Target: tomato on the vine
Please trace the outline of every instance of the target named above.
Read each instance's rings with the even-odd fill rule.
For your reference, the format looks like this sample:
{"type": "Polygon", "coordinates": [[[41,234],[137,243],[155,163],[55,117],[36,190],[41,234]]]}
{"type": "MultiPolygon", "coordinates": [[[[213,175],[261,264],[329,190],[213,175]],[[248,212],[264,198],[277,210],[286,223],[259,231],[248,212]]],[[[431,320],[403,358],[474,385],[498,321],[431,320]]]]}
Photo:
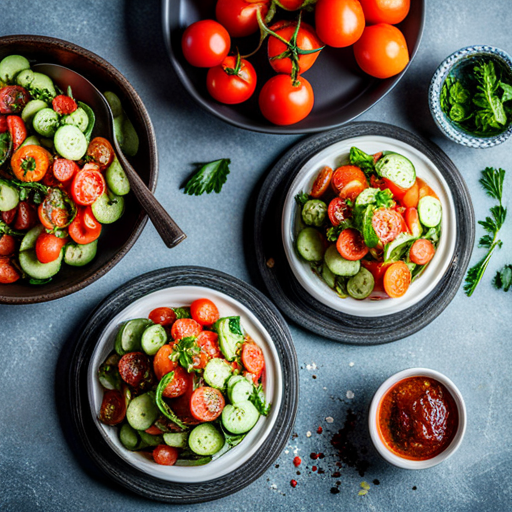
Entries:
{"type": "Polygon", "coordinates": [[[408,13],[410,8],[410,0],[359,0],[363,9],[366,21],[369,24],[384,23],[397,24],[404,20],[408,13]]]}
{"type": "Polygon", "coordinates": [[[229,33],[221,24],[213,20],[201,20],[190,25],[185,31],[182,38],[182,49],[185,59],[192,65],[198,67],[204,67],[208,68],[221,65],[229,51],[231,42],[229,33]]]}
{"type": "Polygon", "coordinates": [[[346,47],[355,43],[361,36],[365,28],[365,19],[362,7],[358,0],[318,0],[315,7],[315,24],[317,33],[321,40],[328,45],[334,47],[346,47]]]}
{"type": "Polygon", "coordinates": [[[232,37],[243,37],[248,36],[258,31],[257,13],[259,10],[263,20],[268,11],[270,0],[258,0],[254,1],[236,0],[218,0],[216,6],[216,18],[227,30],[232,37]]]}

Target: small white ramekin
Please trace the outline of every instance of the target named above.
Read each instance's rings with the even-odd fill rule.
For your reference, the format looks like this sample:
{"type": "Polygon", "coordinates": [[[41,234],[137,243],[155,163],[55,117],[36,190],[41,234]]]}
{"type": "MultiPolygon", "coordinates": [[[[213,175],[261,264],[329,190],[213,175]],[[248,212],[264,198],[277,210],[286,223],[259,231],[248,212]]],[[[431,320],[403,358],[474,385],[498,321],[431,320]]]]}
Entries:
{"type": "Polygon", "coordinates": [[[430,468],[448,459],[459,447],[463,439],[466,428],[466,410],[463,398],[459,390],[451,380],[442,374],[434,370],[422,368],[411,368],[399,372],[388,378],[377,390],[371,402],[369,414],[369,429],[371,438],[374,445],[379,454],[388,462],[400,468],[416,470],[430,468]],[[380,403],[387,391],[397,383],[407,378],[419,376],[429,377],[436,380],[445,386],[452,396],[457,407],[459,422],[456,434],[454,438],[447,448],[435,457],[425,460],[414,460],[406,459],[390,451],[379,435],[378,420],[378,411],[380,403]]]}

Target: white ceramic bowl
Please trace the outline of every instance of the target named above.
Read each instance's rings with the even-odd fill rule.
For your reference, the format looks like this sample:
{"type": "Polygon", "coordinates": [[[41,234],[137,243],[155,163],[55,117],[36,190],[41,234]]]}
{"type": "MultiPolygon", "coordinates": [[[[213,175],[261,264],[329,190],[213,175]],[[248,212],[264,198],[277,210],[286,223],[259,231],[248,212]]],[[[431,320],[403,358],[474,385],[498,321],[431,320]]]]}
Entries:
{"type": "Polygon", "coordinates": [[[250,459],[257,451],[271,431],[277,417],[280,406],[283,387],[281,369],[277,352],[270,335],[251,311],[239,302],[220,292],[203,287],[191,286],[180,286],[157,291],[134,302],[114,317],[105,329],[98,342],[90,360],[88,371],[88,391],[90,407],[96,426],[115,453],[137,469],[157,478],[178,483],[195,483],[208,481],[230,473],[250,459]],[[196,298],[208,298],[216,304],[221,316],[240,316],[244,329],[263,350],[266,363],[265,380],[264,384],[267,401],[273,403],[269,417],[261,417],[256,425],[242,442],[224,455],[204,466],[191,467],[158,465],[137,452],[132,452],[123,447],[119,439],[118,427],[104,425],[97,419],[104,393],[97,376],[98,368],[109,354],[113,351],[115,338],[120,324],[129,319],[145,317],[155,308],[161,306],[189,306],[196,298]]]}
{"type": "Polygon", "coordinates": [[[451,380],[437,371],[423,368],[410,368],[397,373],[389,378],[379,387],[372,400],[369,413],[369,430],[372,441],[379,454],[388,462],[400,468],[417,470],[430,468],[444,461],[456,452],[462,442],[465,432],[467,419],[466,418],[466,410],[463,398],[459,390],[451,380]],[[417,461],[403,458],[390,451],[379,435],[378,426],[378,410],[380,402],[388,390],[401,380],[411,377],[416,377],[421,376],[432,378],[436,380],[445,386],[452,396],[458,409],[458,419],[459,421],[457,431],[453,440],[440,454],[430,459],[417,461]]]}
{"type": "Polygon", "coordinates": [[[288,262],[295,276],[303,288],[318,301],[337,311],[359,317],[378,317],[396,313],[414,305],[427,296],[437,285],[450,265],[454,253],[456,236],[456,223],[454,201],[446,181],[433,162],[417,149],[404,142],[386,136],[362,136],[338,142],[321,151],[305,163],[292,183],[285,200],[282,216],[282,238],[288,262]],[[319,277],[311,269],[308,263],[298,256],[295,246],[295,241],[300,229],[300,208],[296,205],[295,197],[299,192],[310,191],[320,169],[326,165],[334,169],[348,163],[349,150],[353,145],[370,154],[385,150],[397,152],[409,158],[415,167],[417,176],[425,181],[436,193],[441,201],[443,210],[441,238],[434,257],[422,276],[415,281],[404,296],[398,299],[372,300],[357,300],[350,297],[342,299],[319,277]]]}

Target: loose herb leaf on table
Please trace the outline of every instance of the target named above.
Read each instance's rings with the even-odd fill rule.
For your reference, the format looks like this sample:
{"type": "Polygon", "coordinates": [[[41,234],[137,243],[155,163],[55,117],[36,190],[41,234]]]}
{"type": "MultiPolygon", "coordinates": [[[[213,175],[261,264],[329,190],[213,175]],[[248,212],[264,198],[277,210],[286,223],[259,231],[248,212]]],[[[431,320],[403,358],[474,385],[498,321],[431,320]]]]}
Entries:
{"type": "Polygon", "coordinates": [[[508,292],[512,285],[512,265],[509,264],[504,266],[501,270],[497,272],[493,282],[494,286],[498,289],[503,289],[503,291],[508,292]]]}
{"type": "Polygon", "coordinates": [[[230,159],[221,159],[208,163],[198,164],[199,169],[194,174],[185,185],[184,190],[185,194],[199,196],[205,192],[209,194],[212,192],[220,193],[222,187],[226,181],[227,177],[230,172],[229,166],[231,162],[230,159]]]}

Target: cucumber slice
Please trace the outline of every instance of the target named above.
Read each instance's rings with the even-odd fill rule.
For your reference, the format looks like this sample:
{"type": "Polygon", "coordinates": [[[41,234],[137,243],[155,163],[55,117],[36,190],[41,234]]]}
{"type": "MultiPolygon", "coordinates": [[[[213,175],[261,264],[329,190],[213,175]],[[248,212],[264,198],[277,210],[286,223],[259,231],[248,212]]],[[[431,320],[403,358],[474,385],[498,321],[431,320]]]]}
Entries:
{"type": "Polygon", "coordinates": [[[115,118],[114,119],[114,133],[117,140],[123,150],[124,138],[123,126],[124,120],[124,115],[121,115],[115,118]]]}
{"type": "Polygon", "coordinates": [[[19,253],[19,262],[22,269],[26,274],[35,279],[42,280],[49,279],[59,272],[63,256],[63,251],[61,251],[58,258],[54,261],[46,264],[39,262],[34,249],[29,249],[19,253]]]}
{"type": "Polygon", "coordinates": [[[221,416],[222,420],[222,424],[227,431],[236,434],[242,434],[248,432],[256,425],[260,415],[255,406],[251,402],[247,401],[245,402],[241,402],[235,405],[228,404],[224,408],[221,416]]]}
{"type": "Polygon", "coordinates": [[[141,342],[141,346],[143,350],[146,354],[150,356],[154,356],[158,351],[161,347],[167,343],[167,334],[163,326],[159,324],[155,324],[153,325],[149,325],[144,331],[142,335],[141,342]]]}
{"type": "Polygon", "coordinates": [[[113,117],[116,118],[124,113],[123,112],[121,101],[118,96],[114,93],[110,91],[105,91],[104,95],[112,111],[113,117]]]}
{"type": "Polygon", "coordinates": [[[360,193],[357,197],[355,203],[355,207],[366,207],[367,205],[375,203],[376,199],[376,196],[380,189],[372,188],[367,188],[360,193]]]}
{"type": "Polygon", "coordinates": [[[36,114],[40,111],[44,109],[48,108],[48,104],[41,100],[32,100],[27,103],[22,112],[21,116],[23,120],[27,126],[32,126],[33,119],[36,114]]]}
{"type": "Polygon", "coordinates": [[[89,123],[89,119],[85,111],[82,107],[78,107],[73,113],[67,115],[62,118],[62,123],[66,125],[71,125],[77,127],[83,134],[87,130],[89,123]]]}
{"type": "Polygon", "coordinates": [[[159,445],[159,444],[163,444],[163,439],[162,435],[153,435],[149,434],[142,430],[138,432],[138,433],[143,443],[144,443],[149,447],[155,447],[159,445]]]}
{"type": "Polygon", "coordinates": [[[48,97],[54,98],[57,94],[57,93],[52,80],[48,76],[38,72],[34,72],[32,81],[29,88],[32,96],[36,99],[42,99],[43,95],[45,97],[50,96],[48,97]]]}
{"type": "Polygon", "coordinates": [[[136,430],[131,427],[127,422],[121,426],[119,433],[120,440],[124,447],[129,450],[133,451],[137,449],[140,443],[140,439],[136,430]]]}
{"type": "Polygon", "coordinates": [[[356,299],[362,300],[366,298],[370,295],[374,288],[374,278],[371,272],[365,268],[361,267],[358,273],[354,276],[349,279],[347,283],[347,291],[350,296],[356,299]]]}
{"type": "Polygon", "coordinates": [[[441,222],[442,214],[442,209],[441,202],[437,198],[430,196],[426,196],[419,200],[418,207],[418,213],[420,221],[424,226],[431,228],[436,227],[441,222]]]}
{"type": "Polygon", "coordinates": [[[6,83],[12,83],[19,72],[26,69],[30,69],[30,64],[28,60],[24,57],[19,55],[9,55],[3,59],[0,63],[0,80],[6,83]]]}
{"type": "Polygon", "coordinates": [[[64,158],[75,161],[79,160],[87,153],[88,143],[86,137],[76,126],[69,125],[62,126],[55,132],[54,143],[56,151],[64,158]]]}
{"type": "Polygon", "coordinates": [[[228,380],[232,374],[232,367],[224,359],[218,358],[212,358],[207,364],[204,370],[203,378],[208,385],[214,388],[221,390],[225,389],[228,380]]]}
{"type": "Polygon", "coordinates": [[[30,69],[26,69],[19,72],[16,78],[16,83],[21,86],[27,89],[29,88],[34,79],[34,72],[30,69]]]}
{"type": "Polygon", "coordinates": [[[229,361],[233,361],[236,356],[236,352],[244,340],[244,339],[240,324],[240,317],[225,317],[220,319],[216,322],[215,327],[219,336],[219,346],[225,358],[229,361]]]}
{"type": "Polygon", "coordinates": [[[98,198],[91,206],[93,214],[97,221],[103,224],[110,224],[118,220],[124,214],[124,199],[122,196],[118,196],[108,190],[98,198]]]}
{"type": "Polygon", "coordinates": [[[56,133],[59,122],[59,116],[53,109],[49,108],[44,108],[37,111],[34,116],[32,122],[34,130],[40,135],[47,138],[52,137],[56,133]]]}
{"type": "Polygon", "coordinates": [[[5,212],[14,209],[19,203],[19,194],[18,190],[2,180],[0,180],[0,211],[5,212]]]}
{"type": "Polygon", "coordinates": [[[326,283],[329,287],[334,289],[336,284],[336,278],[327,265],[325,262],[322,266],[322,274],[321,272],[322,277],[326,283]]]}
{"type": "Polygon", "coordinates": [[[239,375],[232,375],[227,382],[227,388],[228,392],[236,383],[241,381],[242,380],[247,380],[244,376],[237,374],[239,375]]]}
{"type": "Polygon", "coordinates": [[[124,120],[122,125],[123,139],[123,143],[119,145],[121,145],[124,154],[128,156],[134,156],[137,154],[139,147],[139,138],[132,123],[124,112],[124,120]]]}
{"type": "Polygon", "coordinates": [[[97,249],[98,241],[96,240],[88,244],[82,244],[70,243],[66,246],[64,254],[64,262],[70,266],[81,267],[91,262],[95,257],[97,253],[97,249]]]}
{"type": "Polygon", "coordinates": [[[95,115],[93,110],[86,104],[80,101],[78,101],[78,106],[82,109],[83,109],[88,118],[88,124],[87,128],[84,132],[84,135],[87,141],[90,141],[91,137],[95,124],[95,115]]]}
{"type": "Polygon", "coordinates": [[[402,155],[395,153],[388,153],[377,162],[375,167],[377,172],[380,176],[388,179],[398,186],[404,189],[408,189],[414,185],[416,178],[416,172],[414,166],[411,161],[402,155]]]}
{"type": "Polygon", "coordinates": [[[189,434],[186,432],[177,432],[175,433],[167,433],[163,434],[163,441],[168,445],[177,448],[186,448],[188,444],[188,440],[189,434]]]}
{"type": "Polygon", "coordinates": [[[224,435],[210,423],[203,423],[194,428],[191,432],[188,439],[188,445],[193,452],[197,454],[206,456],[213,455],[221,450],[225,443],[224,435]]]}
{"type": "Polygon", "coordinates": [[[137,430],[146,430],[155,422],[159,415],[159,410],[155,402],[154,393],[149,392],[144,394],[143,394],[136,397],[131,401],[127,409],[126,416],[127,420],[131,427],[137,430]]]}
{"type": "Polygon", "coordinates": [[[34,145],[41,146],[41,143],[38,137],[34,135],[33,135],[29,137],[21,144],[20,148],[21,147],[29,145],[34,145]]]}
{"type": "Polygon", "coordinates": [[[130,185],[129,180],[117,157],[115,157],[112,163],[108,168],[105,174],[106,181],[109,189],[118,196],[122,196],[127,195],[130,191],[130,185]]]}
{"type": "Polygon", "coordinates": [[[21,242],[20,247],[20,252],[32,249],[34,249],[38,236],[44,231],[44,227],[42,225],[38,225],[33,228],[26,233],[21,242]]]}
{"type": "Polygon", "coordinates": [[[148,326],[153,324],[150,319],[141,318],[139,319],[133,319],[124,324],[120,329],[117,335],[115,343],[115,351],[121,356],[129,352],[138,351],[141,349],[141,340],[143,333],[148,326]]]}
{"type": "Polygon", "coordinates": [[[406,251],[409,245],[417,238],[412,235],[404,232],[398,235],[393,241],[385,245],[384,252],[384,262],[391,262],[398,261],[403,255],[406,251]]]}
{"type": "Polygon", "coordinates": [[[327,250],[325,254],[325,262],[329,269],[332,273],[338,276],[347,276],[347,277],[355,275],[359,272],[361,265],[359,260],[353,261],[347,260],[342,257],[337,250],[336,245],[331,245],[327,250]]]}
{"type": "Polygon", "coordinates": [[[301,215],[304,223],[309,226],[313,226],[320,227],[324,222],[327,216],[327,207],[326,203],[322,201],[317,199],[313,199],[306,202],[303,207],[301,215]]]}
{"type": "Polygon", "coordinates": [[[247,379],[243,378],[243,379],[234,384],[231,388],[228,388],[228,395],[229,401],[233,404],[235,404],[249,400],[254,391],[254,387],[247,379]]]}
{"type": "Polygon", "coordinates": [[[373,216],[375,212],[375,207],[373,204],[369,204],[366,208],[363,218],[363,234],[364,240],[366,245],[370,248],[377,246],[380,240],[373,227],[373,216]]]}
{"type": "Polygon", "coordinates": [[[309,262],[321,261],[323,257],[325,249],[322,235],[315,228],[309,227],[302,230],[297,237],[297,249],[302,258],[309,262]]]}

